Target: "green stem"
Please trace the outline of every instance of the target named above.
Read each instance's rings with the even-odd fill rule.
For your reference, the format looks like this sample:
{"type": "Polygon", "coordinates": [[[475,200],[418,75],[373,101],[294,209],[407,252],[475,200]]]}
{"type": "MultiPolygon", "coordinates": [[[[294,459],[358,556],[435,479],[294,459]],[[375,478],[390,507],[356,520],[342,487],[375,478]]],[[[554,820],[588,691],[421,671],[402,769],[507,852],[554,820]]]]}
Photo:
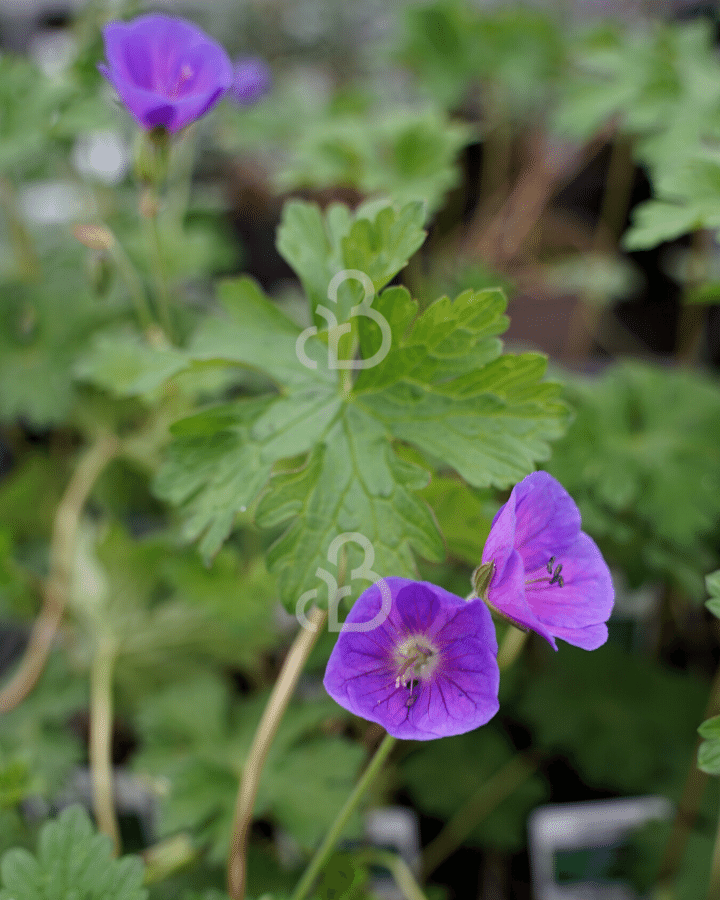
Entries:
{"type": "Polygon", "coordinates": [[[159,199],[154,189],[148,188],[141,201],[141,211],[146,223],[146,230],[149,253],[151,261],[155,283],[155,296],[159,319],[169,341],[173,342],[173,331],[171,315],[171,298],[168,277],[162,253],[162,243],[158,221],[159,213],[159,199]]]}
{"type": "Polygon", "coordinates": [[[22,660],[14,675],[0,690],[0,713],[8,712],[19,704],[30,692],[42,673],[63,614],[69,593],[72,569],[76,550],[78,526],[84,506],[101,472],[118,452],[118,441],[114,436],[102,434],[83,454],[60,502],[54,519],[50,547],[50,567],[43,591],[43,607],[32,628],[29,641],[22,660]]]}
{"type": "Polygon", "coordinates": [[[418,884],[411,870],[401,857],[389,851],[372,849],[365,852],[362,858],[388,869],[406,900],[427,900],[426,896],[418,884]]]}
{"type": "Polygon", "coordinates": [[[395,745],[396,740],[393,736],[386,734],[371,761],[344,805],[304,873],[291,897],[291,900],[305,900],[308,894],[335,847],[357,805],[376,776],[395,745]]]}
{"type": "Polygon", "coordinates": [[[304,666],[324,624],[327,612],[314,607],[307,616],[312,628],[301,628],[286,658],[257,728],[242,774],[235,810],[228,867],[228,893],[232,900],[244,900],[246,884],[247,845],[260,779],[264,764],[278,728],[304,666]]]}
{"type": "Polygon", "coordinates": [[[532,775],[537,767],[537,763],[526,754],[521,753],[514,756],[489,779],[478,790],[460,809],[439,834],[426,848],[423,854],[423,862],[422,871],[424,880],[446,859],[460,847],[479,822],[483,819],[532,775]]]}
{"type": "Polygon", "coordinates": [[[127,254],[118,242],[114,239],[111,251],[112,257],[133,301],[140,326],[145,331],[153,325],[153,319],[142,282],[127,254]]]}
{"type": "Polygon", "coordinates": [[[115,810],[112,755],[113,708],[112,691],[112,684],[116,650],[114,642],[102,638],[92,661],[90,677],[90,736],[89,757],[93,788],[93,809],[98,829],[112,839],[114,855],[119,855],[121,847],[119,829],[115,810]]]}
{"type": "Polygon", "coordinates": [[[502,671],[508,667],[516,660],[523,648],[528,638],[528,632],[523,631],[511,625],[509,625],[499,649],[497,659],[498,667],[502,671]]]}

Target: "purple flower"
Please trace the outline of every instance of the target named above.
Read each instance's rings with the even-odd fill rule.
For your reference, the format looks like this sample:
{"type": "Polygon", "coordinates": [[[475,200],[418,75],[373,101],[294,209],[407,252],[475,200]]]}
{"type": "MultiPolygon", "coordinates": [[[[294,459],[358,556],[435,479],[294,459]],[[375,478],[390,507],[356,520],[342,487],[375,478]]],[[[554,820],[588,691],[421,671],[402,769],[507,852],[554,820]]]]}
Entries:
{"type": "Polygon", "coordinates": [[[140,125],[149,130],[162,126],[174,134],[206,113],[230,88],[233,78],[232,64],[224,50],[195,25],[182,19],[151,13],[127,22],[110,22],[103,31],[108,65],[99,65],[100,71],[114,86],[127,109],[140,125]]]}
{"type": "Polygon", "coordinates": [[[236,60],[234,67],[234,76],[229,97],[241,106],[251,106],[270,90],[272,79],[270,70],[266,62],[258,57],[246,57],[236,60]]]}
{"type": "Polygon", "coordinates": [[[542,636],[557,650],[555,637],[587,650],[595,649],[606,642],[608,634],[606,622],[613,608],[614,592],[609,569],[594,541],[582,531],[579,510],[567,491],[549,474],[540,471],[531,474],[513,488],[509,500],[495,516],[482,556],[483,564],[476,573],[475,581],[478,592],[495,611],[522,629],[535,631],[542,636]]]}
{"type": "Polygon", "coordinates": [[[349,613],[329,660],[324,680],[325,689],[339,704],[357,715],[380,724],[393,736],[407,739],[426,740],[463,733],[485,724],[498,710],[499,671],[496,659],[498,646],[491,617],[483,602],[468,602],[432,584],[394,577],[379,581],[360,596],[349,613]],[[365,631],[361,623],[371,623],[374,627],[365,631]]]}

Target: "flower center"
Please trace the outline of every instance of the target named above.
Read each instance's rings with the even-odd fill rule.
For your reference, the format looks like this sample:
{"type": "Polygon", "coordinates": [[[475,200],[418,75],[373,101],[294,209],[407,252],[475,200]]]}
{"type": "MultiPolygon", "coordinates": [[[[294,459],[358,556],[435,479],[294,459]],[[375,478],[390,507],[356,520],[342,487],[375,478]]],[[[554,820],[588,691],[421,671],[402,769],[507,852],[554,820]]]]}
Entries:
{"type": "Polygon", "coordinates": [[[556,564],[556,556],[551,556],[546,565],[547,576],[542,576],[524,581],[526,585],[542,582],[549,583],[550,586],[557,585],[564,588],[564,579],[561,573],[563,567],[562,563],[556,564]]]}
{"type": "Polygon", "coordinates": [[[415,684],[421,680],[429,678],[435,670],[439,661],[439,655],[438,651],[425,636],[413,636],[407,638],[398,645],[395,652],[395,661],[398,668],[398,672],[395,682],[396,688],[405,687],[409,689],[408,707],[418,698],[414,695],[415,684]]]}

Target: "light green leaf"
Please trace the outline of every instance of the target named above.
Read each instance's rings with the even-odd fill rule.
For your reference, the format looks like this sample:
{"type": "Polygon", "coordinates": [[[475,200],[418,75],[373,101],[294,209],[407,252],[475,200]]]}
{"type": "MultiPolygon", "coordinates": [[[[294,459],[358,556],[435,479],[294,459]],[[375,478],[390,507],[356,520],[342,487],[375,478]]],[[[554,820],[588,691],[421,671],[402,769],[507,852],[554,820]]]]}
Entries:
{"type": "Polygon", "coordinates": [[[0,900],[56,900],[76,897],[85,900],[145,900],[148,892],[142,887],[143,867],[139,858],[127,856],[117,860],[113,859],[110,838],[95,832],[85,811],[79,806],[67,808],[55,821],[47,822],[41,830],[37,855],[33,855],[22,849],[9,850],[3,855],[0,870],[3,888],[0,892],[0,900]]]}
{"type": "Polygon", "coordinates": [[[88,352],[80,358],[74,369],[77,378],[91,383],[119,397],[144,396],[151,400],[157,391],[167,380],[187,368],[189,362],[185,353],[169,346],[152,346],[140,337],[129,333],[105,333],[97,336],[88,352]]]}
{"type": "Polygon", "coordinates": [[[710,599],[704,604],[716,617],[720,618],[720,570],[706,576],[705,583],[707,592],[710,594],[710,599]]]}
{"type": "MultiPolygon", "coordinates": [[[[208,318],[203,322],[190,347],[189,354],[194,360],[236,363],[269,375],[278,385],[286,387],[316,382],[337,383],[337,374],[321,365],[311,370],[299,362],[296,346],[300,329],[266,298],[256,283],[251,278],[244,277],[221,284],[219,297],[228,316],[221,318],[208,318]]],[[[316,338],[310,337],[304,343],[304,350],[309,359],[316,362],[327,358],[327,348],[316,338]]]]}
{"type": "Polygon", "coordinates": [[[347,320],[351,307],[362,300],[364,293],[356,281],[346,281],[339,289],[337,298],[330,297],[328,291],[332,278],[345,270],[358,270],[368,276],[376,292],[386,285],[406,264],[411,255],[419,248],[425,237],[423,226],[425,215],[422,202],[410,202],[398,211],[385,202],[365,204],[352,215],[345,206],[331,205],[323,216],[316,205],[297,201],[286,204],[277,239],[278,250],[296,272],[309,299],[317,324],[327,329],[327,319],[317,315],[316,310],[320,304],[331,310],[339,323],[347,320]]]}
{"type": "Polygon", "coordinates": [[[343,535],[358,535],[342,545],[347,556],[346,567],[352,582],[352,598],[380,576],[390,575],[413,577],[416,573],[412,550],[429,560],[443,559],[444,547],[430,510],[413,492],[427,484],[427,474],[416,465],[400,460],[395,454],[382,427],[356,405],[349,404],[326,436],[324,446],[314,452],[302,470],[276,474],[258,508],[257,521],[262,527],[272,527],[293,517],[293,524],[271,549],[268,558],[269,569],[277,573],[280,596],[291,610],[305,590],[317,590],[315,601],[321,606],[328,603],[328,584],[315,575],[320,567],[337,577],[338,556],[331,558],[331,542],[343,535]]]}
{"type": "Polygon", "coordinates": [[[704,739],[698,750],[698,767],[703,771],[712,775],[720,775],[720,715],[704,721],[698,729],[698,734],[704,739]]]}

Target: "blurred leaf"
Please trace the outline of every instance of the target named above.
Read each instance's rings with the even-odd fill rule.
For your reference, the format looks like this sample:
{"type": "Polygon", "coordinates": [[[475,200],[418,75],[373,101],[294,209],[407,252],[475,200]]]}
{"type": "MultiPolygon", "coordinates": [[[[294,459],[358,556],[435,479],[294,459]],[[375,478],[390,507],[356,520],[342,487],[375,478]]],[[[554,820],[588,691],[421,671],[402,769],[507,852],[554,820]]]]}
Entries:
{"type": "Polygon", "coordinates": [[[698,767],[703,771],[712,775],[720,775],[720,716],[715,716],[702,723],[698,729],[698,733],[703,739],[698,751],[698,767]]]}
{"type": "Polygon", "coordinates": [[[433,510],[450,555],[474,567],[479,563],[494,515],[497,511],[497,502],[488,495],[471,488],[459,480],[444,476],[435,475],[427,487],[421,491],[421,495],[433,510]]]}
{"type": "Polygon", "coordinates": [[[142,887],[143,867],[140,858],[127,856],[117,860],[113,859],[110,838],[95,832],[85,811],[79,805],[67,809],[54,821],[46,823],[41,830],[37,855],[33,855],[22,849],[9,850],[3,855],[0,866],[3,888],[0,892],[0,900],[55,900],[59,898],[81,897],[85,900],[145,900],[148,892],[142,887]]]}
{"type": "Polygon", "coordinates": [[[75,367],[75,376],[84,381],[88,381],[119,397],[141,396],[150,399],[167,380],[188,366],[186,354],[169,346],[152,346],[137,335],[129,333],[101,333],[94,339],[88,352],[81,357],[75,367]]]}
{"type": "Polygon", "coordinates": [[[692,597],[700,600],[704,590],[700,573],[718,565],[714,536],[720,516],[720,388],[714,380],[695,373],[668,370],[639,363],[628,363],[612,368],[600,378],[571,380],[565,396],[576,409],[576,417],[565,438],[557,443],[547,469],[565,485],[580,507],[585,530],[596,540],[607,559],[625,570],[634,585],[661,577],[681,587],[692,597]]]}
{"type": "MultiPolygon", "coordinates": [[[[490,726],[466,734],[420,745],[400,765],[400,777],[420,811],[448,821],[465,806],[470,799],[481,794],[488,780],[517,754],[508,740],[497,728],[490,726]]],[[[473,846],[491,847],[509,851],[519,850],[525,846],[527,816],[532,809],[547,798],[547,790],[540,776],[534,774],[498,802],[486,817],[476,823],[466,842],[473,846]]]]}
{"type": "MultiPolygon", "coordinates": [[[[267,698],[263,695],[230,708],[226,690],[208,680],[170,686],[167,690],[146,699],[139,723],[144,728],[145,749],[135,762],[136,769],[161,775],[163,787],[160,828],[163,835],[188,827],[202,844],[210,846],[211,859],[219,863],[226,858],[238,779],[267,698]],[[189,699],[208,704],[208,728],[192,714],[189,699]]],[[[315,845],[333,821],[352,786],[365,754],[361,747],[341,737],[313,737],[321,723],[343,714],[328,697],[291,705],[283,719],[263,772],[255,812],[256,816],[271,817],[290,832],[305,848],[315,845]]]]}
{"type": "Polygon", "coordinates": [[[322,189],[340,186],[355,188],[361,195],[390,197],[400,206],[415,200],[423,201],[428,218],[438,209],[446,193],[459,182],[460,175],[456,162],[460,150],[470,141],[472,132],[468,126],[451,121],[436,108],[415,110],[401,107],[369,116],[365,110],[355,113],[329,114],[324,121],[307,124],[299,139],[292,144],[290,160],[276,178],[280,190],[286,191],[304,187],[322,189]]]}
{"type": "Polygon", "coordinates": [[[588,785],[595,788],[615,790],[626,794],[659,793],[675,797],[679,795],[693,750],[695,731],[706,701],[708,687],[693,677],[675,672],[607,645],[591,653],[565,645],[541,673],[534,673],[517,701],[517,712],[524,723],[532,729],[535,749],[549,753],[566,755],[588,785]]]}
{"type": "Polygon", "coordinates": [[[705,605],[716,617],[720,618],[720,569],[707,576],[705,580],[706,591],[710,594],[710,598],[705,605]]]}
{"type": "Polygon", "coordinates": [[[52,654],[47,665],[34,689],[17,707],[0,718],[0,759],[6,759],[18,777],[14,783],[17,790],[22,789],[22,800],[33,795],[51,799],[65,786],[71,770],[82,761],[83,751],[79,738],[69,726],[71,718],[87,708],[87,684],[67,667],[67,661],[58,654],[52,654]],[[20,778],[23,769],[27,774],[20,778]]]}

